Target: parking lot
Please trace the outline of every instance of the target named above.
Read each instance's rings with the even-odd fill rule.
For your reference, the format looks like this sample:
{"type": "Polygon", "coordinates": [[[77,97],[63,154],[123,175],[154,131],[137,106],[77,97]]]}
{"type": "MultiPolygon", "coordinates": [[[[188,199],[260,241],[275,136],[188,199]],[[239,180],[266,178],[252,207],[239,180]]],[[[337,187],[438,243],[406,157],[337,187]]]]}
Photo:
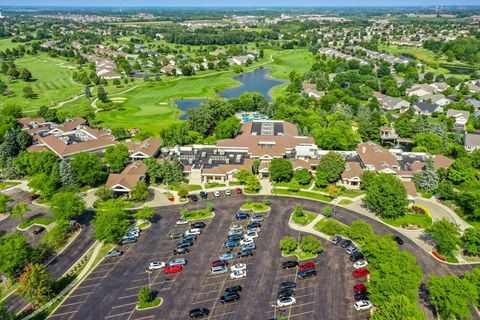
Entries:
{"type": "MultiPolygon", "coordinates": [[[[148,262],[155,260],[168,261],[175,257],[172,252],[178,240],[170,240],[167,232],[176,227],[175,222],[179,217],[180,207],[157,208],[157,212],[161,218],[148,229],[143,231],[137,243],[120,247],[124,254],[117,258],[105,259],[54,313],[50,319],[187,319],[189,310],[198,307],[206,307],[210,309],[209,319],[271,319],[276,314],[292,319],[367,319],[368,311],[358,312],[354,310],[352,288],[354,284],[360,282],[352,277],[352,265],[343,249],[323,240],[325,251],[312,261],[316,264],[318,275],[302,280],[296,279],[295,269],[284,270],[281,265],[284,260],[279,249],[279,240],[287,235],[302,237],[288,227],[288,218],[296,203],[287,198],[271,198],[272,211],[262,224],[261,232],[255,242],[257,248],[253,257],[236,258],[229,265],[241,262],[247,264],[247,278],[231,280],[228,274],[216,276],[210,276],[211,263],[222,253],[226,252],[224,245],[230,225],[235,221],[235,213],[245,201],[245,197],[238,196],[213,200],[215,215],[191,248],[191,252],[182,256],[189,260],[182,272],[165,276],[162,270],[146,273],[148,262]],[[274,308],[279,283],[288,280],[297,281],[296,304],[283,308],[274,308]],[[138,289],[149,285],[163,300],[162,307],[141,311],[136,310],[138,289]],[[222,304],[219,299],[226,287],[242,284],[241,298],[236,302],[222,304]]],[[[189,208],[203,207],[204,201],[189,204],[189,208]]]]}

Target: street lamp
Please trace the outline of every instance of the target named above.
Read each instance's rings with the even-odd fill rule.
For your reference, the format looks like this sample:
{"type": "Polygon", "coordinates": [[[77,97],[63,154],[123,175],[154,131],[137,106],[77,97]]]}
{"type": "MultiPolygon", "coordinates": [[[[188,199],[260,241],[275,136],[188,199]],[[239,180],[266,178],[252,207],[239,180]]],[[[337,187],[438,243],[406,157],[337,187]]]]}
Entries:
{"type": "Polygon", "coordinates": [[[149,288],[151,292],[151,275],[152,271],[148,270],[146,270],[146,273],[148,274],[149,284],[149,288]]]}

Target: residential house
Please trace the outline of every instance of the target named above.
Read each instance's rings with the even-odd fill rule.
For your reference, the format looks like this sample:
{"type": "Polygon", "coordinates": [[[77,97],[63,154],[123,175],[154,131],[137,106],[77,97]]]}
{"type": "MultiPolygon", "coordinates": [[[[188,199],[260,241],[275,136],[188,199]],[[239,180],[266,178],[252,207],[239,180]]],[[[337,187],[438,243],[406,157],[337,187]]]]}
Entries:
{"type": "Polygon", "coordinates": [[[325,95],[325,92],[323,91],[318,91],[316,88],[316,84],[303,84],[303,91],[308,97],[312,97],[316,99],[319,99],[325,95]]]}
{"type": "Polygon", "coordinates": [[[361,179],[361,175],[364,171],[359,162],[348,161],[346,162],[345,163],[345,169],[343,173],[341,175],[340,185],[351,189],[359,189],[360,187],[361,179]]]}
{"type": "Polygon", "coordinates": [[[452,101],[446,97],[441,94],[430,94],[420,97],[420,101],[427,102],[429,102],[443,107],[451,103],[452,101]]]}
{"type": "Polygon", "coordinates": [[[419,115],[423,115],[430,116],[435,112],[443,112],[443,108],[440,106],[432,103],[422,102],[417,102],[413,104],[412,104],[411,108],[414,112],[415,114],[419,115]]]}
{"type": "Polygon", "coordinates": [[[433,87],[427,84],[415,84],[407,91],[407,95],[410,97],[411,96],[424,97],[422,96],[430,95],[436,93],[436,89],[433,87]]]}
{"type": "Polygon", "coordinates": [[[400,165],[396,158],[386,149],[372,142],[366,142],[358,145],[356,151],[359,159],[362,166],[365,170],[370,170],[375,171],[378,173],[382,173],[395,174],[400,169],[400,165]]]}
{"type": "Polygon", "coordinates": [[[108,187],[115,193],[123,194],[130,193],[136,186],[140,181],[146,179],[146,167],[142,161],[136,161],[126,167],[121,173],[110,173],[107,180],[106,185],[108,187]]]}
{"type": "Polygon", "coordinates": [[[438,92],[442,92],[446,90],[449,86],[444,82],[435,82],[431,84],[430,85],[438,92]]]}
{"type": "Polygon", "coordinates": [[[478,132],[473,134],[469,133],[465,133],[464,138],[464,145],[466,150],[470,152],[472,152],[478,149],[480,149],[480,132],[479,134],[478,132]]]}
{"type": "Polygon", "coordinates": [[[452,109],[448,109],[447,112],[446,117],[449,118],[453,118],[455,119],[454,126],[454,130],[459,131],[464,131],[467,123],[469,119],[470,113],[469,111],[452,109]]]}
{"type": "Polygon", "coordinates": [[[382,107],[383,110],[390,111],[405,109],[407,109],[410,107],[410,103],[407,101],[400,98],[388,96],[389,95],[385,95],[380,103],[381,103],[382,107]]]}
{"type": "Polygon", "coordinates": [[[151,137],[141,142],[127,142],[127,146],[129,150],[129,157],[133,160],[145,159],[153,157],[156,157],[160,150],[162,142],[156,138],[151,137]]]}

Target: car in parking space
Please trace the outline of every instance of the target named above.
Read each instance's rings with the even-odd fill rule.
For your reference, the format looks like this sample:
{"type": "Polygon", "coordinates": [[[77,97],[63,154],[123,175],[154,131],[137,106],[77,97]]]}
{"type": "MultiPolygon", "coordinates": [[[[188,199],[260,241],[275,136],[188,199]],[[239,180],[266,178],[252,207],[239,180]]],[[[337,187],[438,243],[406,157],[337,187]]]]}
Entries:
{"type": "Polygon", "coordinates": [[[232,193],[230,189],[226,189],[224,192],[226,196],[231,196],[232,193]]]}
{"type": "Polygon", "coordinates": [[[242,240],[244,238],[240,235],[232,235],[230,236],[229,237],[228,235],[227,240],[231,240],[238,241],[242,240]]]}
{"type": "Polygon", "coordinates": [[[197,195],[193,194],[189,194],[187,197],[193,202],[197,202],[198,200],[198,199],[197,195]]]}
{"type": "Polygon", "coordinates": [[[236,270],[238,271],[231,272],[230,275],[230,279],[239,279],[243,278],[247,276],[247,274],[246,270],[236,270]]]}
{"type": "Polygon", "coordinates": [[[237,301],[239,298],[240,300],[240,294],[237,292],[234,292],[230,293],[224,293],[220,298],[221,303],[225,303],[237,301]]]}
{"type": "Polygon", "coordinates": [[[149,263],[148,269],[151,270],[157,270],[162,269],[166,267],[166,263],[161,261],[153,261],[149,263]]]}
{"type": "Polygon", "coordinates": [[[246,240],[250,240],[257,239],[258,237],[258,233],[254,231],[249,231],[245,234],[244,235],[244,239],[246,240]]]}
{"type": "Polygon", "coordinates": [[[247,229],[261,228],[261,223],[259,222],[251,222],[251,223],[247,225],[247,229]]]}
{"type": "Polygon", "coordinates": [[[253,256],[254,254],[254,250],[250,249],[252,250],[241,250],[237,253],[237,257],[241,258],[244,257],[253,256]]]}
{"type": "Polygon", "coordinates": [[[339,242],[340,244],[340,240],[341,242],[343,238],[341,236],[337,235],[335,235],[331,240],[332,243],[336,245],[338,245],[339,242]]]}
{"type": "Polygon", "coordinates": [[[217,191],[214,191],[214,196],[216,197],[220,197],[221,195],[220,191],[219,190],[215,190],[217,191]]]}
{"type": "Polygon", "coordinates": [[[296,303],[296,299],[295,298],[290,296],[291,297],[284,297],[277,300],[277,306],[280,307],[286,307],[292,305],[296,303]]]}
{"type": "Polygon", "coordinates": [[[237,187],[235,190],[235,191],[237,195],[241,195],[243,192],[243,190],[242,189],[237,187]]]}
{"type": "Polygon", "coordinates": [[[137,239],[138,237],[132,234],[127,234],[123,236],[122,239],[122,240],[131,239],[137,239]]]}
{"type": "Polygon", "coordinates": [[[227,288],[226,288],[224,292],[227,293],[237,293],[242,291],[242,286],[240,285],[233,285],[235,286],[231,286],[227,288]]]}
{"type": "Polygon", "coordinates": [[[185,235],[182,237],[182,241],[189,241],[193,242],[193,241],[197,240],[197,235],[193,234],[191,235],[185,235]]]}
{"type": "Polygon", "coordinates": [[[357,251],[353,253],[352,253],[349,258],[349,259],[351,262],[355,262],[359,260],[364,259],[364,255],[361,253],[357,251]]]}
{"type": "Polygon", "coordinates": [[[316,271],[315,269],[308,269],[306,270],[301,270],[297,272],[297,276],[301,279],[304,279],[313,276],[315,276],[317,272],[316,271]]]}
{"type": "Polygon", "coordinates": [[[354,293],[357,293],[366,291],[366,286],[363,284],[358,284],[354,285],[353,289],[354,293]]]}
{"type": "Polygon", "coordinates": [[[187,259],[183,258],[176,258],[170,261],[169,262],[169,266],[178,265],[182,265],[182,266],[187,264],[187,259]]]}
{"type": "Polygon", "coordinates": [[[361,259],[359,260],[353,264],[353,267],[356,269],[363,268],[367,266],[368,264],[369,263],[365,260],[361,259]]]}
{"type": "Polygon", "coordinates": [[[232,229],[234,230],[230,230],[228,233],[228,236],[237,235],[241,236],[243,235],[243,231],[238,229],[232,229]]]}
{"type": "Polygon", "coordinates": [[[225,266],[219,265],[221,266],[215,266],[211,268],[211,275],[219,275],[223,274],[228,273],[228,268],[225,266]]]}
{"type": "Polygon", "coordinates": [[[190,249],[185,247],[183,248],[177,248],[173,250],[173,254],[176,255],[185,254],[190,253],[190,249]]]}
{"type": "Polygon", "coordinates": [[[237,223],[233,223],[230,227],[229,229],[230,231],[235,230],[243,230],[243,226],[241,224],[237,223]]]}
{"type": "Polygon", "coordinates": [[[368,300],[359,300],[361,301],[356,301],[354,304],[354,306],[357,311],[366,310],[371,309],[369,308],[373,307],[372,303],[368,300]]]}
{"type": "Polygon", "coordinates": [[[301,271],[304,270],[313,269],[315,268],[315,264],[312,262],[307,262],[301,265],[298,265],[298,269],[301,271]]]}
{"type": "Polygon", "coordinates": [[[185,232],[185,235],[192,235],[192,234],[196,235],[200,235],[201,233],[201,229],[199,228],[191,228],[185,232]]]}
{"type": "Polygon", "coordinates": [[[354,294],[354,298],[356,301],[361,300],[367,300],[368,298],[368,293],[365,291],[357,293],[354,294]]]}
{"type": "Polygon", "coordinates": [[[359,269],[354,270],[352,273],[353,276],[357,278],[359,278],[367,276],[369,273],[368,269],[363,268],[359,268],[359,269]]]}
{"type": "Polygon", "coordinates": [[[46,231],[46,228],[42,226],[36,226],[33,230],[33,234],[36,235],[42,234],[42,233],[46,231]]]}
{"type": "Polygon", "coordinates": [[[204,191],[200,191],[200,192],[199,194],[201,198],[205,200],[206,199],[208,199],[208,193],[204,191]]]}
{"type": "Polygon", "coordinates": [[[394,239],[397,243],[399,245],[403,245],[404,243],[404,241],[400,236],[396,235],[395,234],[394,239]]]}
{"type": "Polygon", "coordinates": [[[249,244],[245,244],[240,247],[240,251],[245,251],[252,250],[256,249],[255,243],[247,243],[249,244]]]}
{"type": "Polygon", "coordinates": [[[195,318],[206,317],[208,316],[210,312],[208,308],[202,307],[198,307],[200,308],[197,308],[190,310],[189,314],[190,318],[194,319],[195,318]]]}
{"type": "Polygon", "coordinates": [[[239,240],[227,240],[224,244],[225,247],[229,249],[232,249],[238,246],[239,244],[239,240]]]}
{"type": "Polygon", "coordinates": [[[176,221],[176,225],[185,225],[189,223],[189,221],[184,219],[179,219],[176,221]]]}
{"type": "Polygon", "coordinates": [[[123,245],[135,243],[137,242],[136,238],[128,238],[126,239],[122,239],[120,243],[119,244],[119,245],[123,245]]]}
{"type": "Polygon", "coordinates": [[[172,239],[176,239],[181,238],[184,234],[184,232],[182,230],[178,229],[174,229],[169,232],[169,237],[172,239]]]}
{"type": "Polygon", "coordinates": [[[111,250],[107,253],[105,257],[107,258],[111,258],[120,256],[124,253],[123,252],[117,249],[113,249],[111,250]]]}
{"type": "Polygon", "coordinates": [[[289,261],[284,261],[282,264],[282,268],[284,269],[288,269],[297,267],[298,265],[298,261],[294,260],[287,260],[289,261]]]}
{"type": "Polygon", "coordinates": [[[248,231],[252,231],[255,232],[260,233],[261,230],[260,227],[248,227],[247,229],[247,233],[248,231]]]}
{"type": "Polygon", "coordinates": [[[240,245],[250,245],[255,243],[253,239],[249,239],[247,240],[243,239],[240,241],[240,245]]]}
{"type": "Polygon", "coordinates": [[[245,220],[250,218],[250,214],[242,212],[237,212],[235,216],[236,219],[239,220],[245,220]]]}
{"type": "Polygon", "coordinates": [[[283,289],[278,291],[277,294],[277,299],[279,299],[283,297],[288,297],[296,295],[294,290],[290,288],[291,289],[283,289]]]}
{"type": "Polygon", "coordinates": [[[193,228],[202,229],[206,227],[208,225],[203,221],[196,221],[191,224],[191,228],[193,228]]]}
{"type": "Polygon", "coordinates": [[[343,240],[340,244],[340,245],[342,248],[346,248],[350,246],[352,243],[352,241],[347,239],[343,240]]]}
{"type": "Polygon", "coordinates": [[[128,230],[128,232],[132,232],[139,233],[141,232],[141,229],[137,226],[131,226],[128,230]]]}
{"type": "Polygon", "coordinates": [[[251,220],[253,222],[261,222],[265,220],[263,219],[265,219],[263,215],[258,215],[254,216],[251,220]]]}
{"type": "Polygon", "coordinates": [[[294,281],[284,281],[279,284],[279,290],[286,289],[291,289],[296,288],[296,282],[294,281]]]}
{"type": "Polygon", "coordinates": [[[352,254],[354,252],[358,251],[358,248],[354,245],[350,245],[346,250],[347,254],[352,254]]]}
{"type": "Polygon", "coordinates": [[[228,261],[224,260],[217,260],[213,262],[212,263],[212,267],[221,266],[226,266],[228,265],[228,261]]]}
{"type": "Polygon", "coordinates": [[[183,270],[183,266],[181,265],[175,265],[171,266],[168,266],[164,269],[164,273],[167,274],[172,274],[180,272],[183,270]]]}
{"type": "Polygon", "coordinates": [[[177,249],[190,247],[191,246],[193,245],[193,241],[189,240],[191,241],[182,241],[176,244],[177,249]]]}
{"type": "Polygon", "coordinates": [[[230,267],[231,271],[236,271],[245,270],[246,268],[246,264],[242,263],[238,263],[230,267]]]}
{"type": "Polygon", "coordinates": [[[231,253],[223,253],[219,255],[219,260],[229,261],[234,259],[234,255],[231,253]]]}

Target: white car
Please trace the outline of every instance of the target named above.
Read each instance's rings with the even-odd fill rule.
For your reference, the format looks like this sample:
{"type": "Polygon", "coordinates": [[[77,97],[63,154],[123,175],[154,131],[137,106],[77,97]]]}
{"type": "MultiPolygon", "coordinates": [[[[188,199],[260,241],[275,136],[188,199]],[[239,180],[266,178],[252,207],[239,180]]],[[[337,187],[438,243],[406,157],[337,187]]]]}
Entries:
{"type": "Polygon", "coordinates": [[[191,235],[200,235],[201,232],[199,228],[192,228],[188,230],[185,233],[186,236],[191,235]]]}
{"type": "Polygon", "coordinates": [[[354,306],[357,311],[363,310],[367,310],[374,306],[372,304],[369,300],[360,300],[355,302],[354,306]]]}
{"type": "Polygon", "coordinates": [[[230,196],[231,194],[231,190],[229,189],[227,189],[224,191],[226,196],[230,196]]]}
{"type": "Polygon", "coordinates": [[[230,279],[239,279],[243,278],[247,276],[246,270],[238,270],[236,271],[235,271],[231,273],[230,274],[230,279]]]}
{"type": "Polygon", "coordinates": [[[353,267],[356,269],[363,268],[367,266],[368,264],[369,263],[365,260],[361,259],[359,260],[353,264],[353,267]]]}
{"type": "Polygon", "coordinates": [[[176,225],[185,225],[189,223],[189,222],[188,220],[180,219],[179,219],[176,221],[176,225]]]}
{"type": "Polygon", "coordinates": [[[154,262],[150,262],[148,269],[151,270],[157,270],[162,269],[166,267],[166,263],[161,261],[152,261],[154,262]]]}
{"type": "Polygon", "coordinates": [[[254,240],[252,239],[244,240],[246,239],[242,240],[241,240],[239,244],[242,246],[245,245],[250,245],[254,244],[254,240]]]}
{"type": "Polygon", "coordinates": [[[291,297],[284,297],[277,300],[277,303],[278,307],[286,307],[292,305],[296,303],[296,299],[295,298],[290,296],[291,297]]]}
{"type": "Polygon", "coordinates": [[[246,264],[242,263],[237,263],[239,264],[236,264],[232,266],[231,267],[231,271],[235,272],[236,271],[246,270],[246,264]]]}
{"type": "Polygon", "coordinates": [[[220,193],[218,190],[214,192],[214,196],[216,197],[220,197],[220,193]]]}
{"type": "Polygon", "coordinates": [[[254,231],[250,231],[245,234],[244,235],[244,239],[247,240],[252,240],[258,238],[258,233],[254,231]]]}

